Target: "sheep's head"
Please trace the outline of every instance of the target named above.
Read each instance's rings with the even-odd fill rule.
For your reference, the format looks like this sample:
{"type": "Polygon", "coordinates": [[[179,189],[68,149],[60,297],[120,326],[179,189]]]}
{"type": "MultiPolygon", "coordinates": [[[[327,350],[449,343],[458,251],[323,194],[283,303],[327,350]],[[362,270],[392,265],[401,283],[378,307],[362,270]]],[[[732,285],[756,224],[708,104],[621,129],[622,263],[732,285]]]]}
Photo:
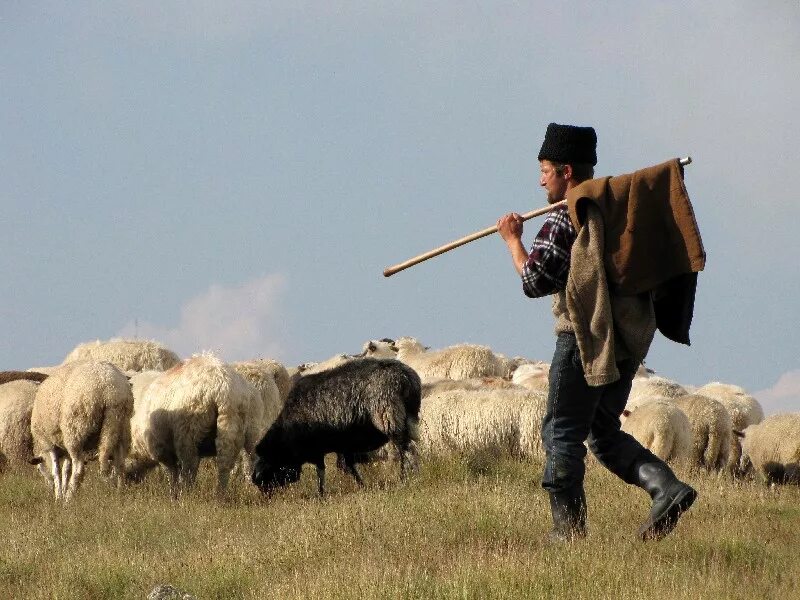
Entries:
{"type": "Polygon", "coordinates": [[[265,460],[260,458],[255,461],[252,477],[252,481],[264,494],[268,495],[278,488],[296,482],[300,479],[301,471],[301,465],[272,465],[265,460]]]}
{"type": "Polygon", "coordinates": [[[379,340],[371,340],[365,343],[359,356],[379,358],[396,358],[398,350],[394,340],[388,338],[384,338],[379,340]]]}

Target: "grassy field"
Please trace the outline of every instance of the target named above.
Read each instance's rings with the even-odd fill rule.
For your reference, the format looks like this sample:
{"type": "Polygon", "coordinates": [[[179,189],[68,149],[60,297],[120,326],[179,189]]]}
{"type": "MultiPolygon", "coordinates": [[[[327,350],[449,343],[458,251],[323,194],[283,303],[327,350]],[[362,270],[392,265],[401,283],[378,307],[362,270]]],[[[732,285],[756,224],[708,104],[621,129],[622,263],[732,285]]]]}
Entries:
{"type": "Polygon", "coordinates": [[[157,583],[169,583],[203,600],[215,598],[585,598],[639,599],[800,598],[800,487],[773,488],[700,474],[682,474],[700,491],[700,497],[672,535],[660,542],[643,544],[635,539],[635,531],[649,509],[649,498],[639,489],[625,485],[590,460],[587,475],[590,532],[588,538],[567,546],[550,546],[545,539],[551,523],[546,494],[537,486],[542,465],[475,456],[462,460],[422,460],[420,471],[406,484],[399,483],[395,469],[382,465],[362,469],[368,487],[362,491],[330,465],[325,500],[316,499],[314,469],[308,466],[301,481],[268,501],[237,480],[226,500],[218,501],[213,492],[214,474],[210,464],[203,467],[197,488],[174,503],[168,499],[166,479],[157,471],[141,485],[117,491],[91,470],[77,498],[68,506],[56,506],[36,473],[10,473],[0,476],[0,521],[4,533],[0,551],[0,598],[63,599],[144,598],[157,583]]]}

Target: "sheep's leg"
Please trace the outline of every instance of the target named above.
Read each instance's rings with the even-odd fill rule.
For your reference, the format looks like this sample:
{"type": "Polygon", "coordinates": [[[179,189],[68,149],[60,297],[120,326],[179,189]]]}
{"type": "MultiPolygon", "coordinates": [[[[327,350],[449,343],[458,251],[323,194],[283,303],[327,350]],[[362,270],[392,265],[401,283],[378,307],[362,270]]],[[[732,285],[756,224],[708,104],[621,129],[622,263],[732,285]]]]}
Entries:
{"type": "Polygon", "coordinates": [[[325,469],[324,460],[320,460],[316,465],[316,469],[318,482],[319,497],[324,497],[324,489],[325,469]]]}
{"type": "Polygon", "coordinates": [[[85,466],[85,461],[78,459],[76,460],[71,460],[72,466],[72,470],[69,481],[69,485],[66,491],[65,497],[65,501],[68,501],[73,498],[81,483],[83,478],[85,466]]]}
{"type": "Polygon", "coordinates": [[[45,480],[49,488],[54,485],[54,481],[51,474],[45,465],[45,461],[41,461],[36,465],[38,471],[45,480]]]}
{"type": "Polygon", "coordinates": [[[355,479],[359,486],[364,487],[364,483],[355,465],[355,458],[353,454],[347,454],[343,456],[344,470],[348,473],[355,479]]]}
{"type": "Polygon", "coordinates": [[[415,452],[413,449],[413,445],[410,440],[406,439],[395,445],[398,456],[399,454],[400,470],[400,478],[402,482],[406,481],[410,472],[416,469],[416,459],[415,452]]]}
{"type": "Polygon", "coordinates": [[[178,500],[179,494],[179,470],[177,464],[173,464],[169,465],[165,465],[167,473],[170,489],[170,495],[173,501],[178,500]]]}
{"type": "Polygon", "coordinates": [[[126,454],[122,445],[119,445],[113,457],[113,475],[117,489],[122,489],[125,480],[124,473],[125,456],[126,454]]]}
{"type": "Polygon", "coordinates": [[[61,477],[60,460],[58,454],[55,450],[51,450],[49,454],[51,461],[51,469],[53,488],[56,501],[61,500],[62,494],[62,484],[61,477]]]}
{"type": "Polygon", "coordinates": [[[196,447],[192,446],[187,440],[176,440],[176,454],[177,462],[180,466],[180,482],[182,487],[188,488],[193,487],[199,466],[200,458],[196,447]]]}

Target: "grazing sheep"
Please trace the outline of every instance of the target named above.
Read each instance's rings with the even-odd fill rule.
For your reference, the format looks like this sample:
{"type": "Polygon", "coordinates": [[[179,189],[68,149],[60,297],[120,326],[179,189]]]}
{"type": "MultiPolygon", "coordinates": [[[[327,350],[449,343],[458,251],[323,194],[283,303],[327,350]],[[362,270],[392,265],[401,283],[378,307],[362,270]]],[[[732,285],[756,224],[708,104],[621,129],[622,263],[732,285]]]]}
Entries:
{"type": "Polygon", "coordinates": [[[31,417],[31,429],[35,459],[33,464],[40,464],[49,458],[52,471],[52,484],[56,499],[68,500],[74,496],[83,478],[86,462],[98,457],[100,473],[107,476],[114,474],[119,485],[124,462],[130,443],[130,419],[133,408],[133,397],[127,377],[115,366],[107,362],[79,361],[62,366],[40,384],[35,396],[31,417]]]}
{"type": "Polygon", "coordinates": [[[21,380],[26,380],[36,382],[40,382],[47,378],[48,374],[30,371],[0,371],[0,385],[11,382],[21,380]]]}
{"type": "Polygon", "coordinates": [[[255,407],[262,407],[257,390],[231,367],[212,355],[207,353],[195,356],[159,375],[144,388],[141,402],[137,401],[136,412],[131,420],[132,452],[126,464],[126,476],[135,479],[141,478],[146,471],[158,462],[167,469],[172,497],[177,498],[181,486],[188,487],[194,483],[201,457],[216,456],[218,476],[217,493],[222,494],[226,489],[231,471],[243,448],[251,454],[258,439],[258,421],[252,417],[255,407]]]}
{"type": "Polygon", "coordinates": [[[763,409],[758,401],[752,396],[748,395],[744,389],[739,386],[717,382],[711,382],[697,389],[696,393],[718,400],[727,408],[731,416],[734,429],[742,431],[747,427],[761,422],[764,418],[763,409]]]}
{"type": "Polygon", "coordinates": [[[420,412],[420,449],[433,454],[451,455],[485,451],[493,454],[524,458],[539,458],[543,456],[540,433],[542,421],[546,406],[546,394],[511,385],[510,387],[441,390],[424,398],[420,412]]]}
{"type": "Polygon", "coordinates": [[[258,430],[257,438],[260,439],[277,417],[282,407],[281,395],[272,371],[266,364],[259,361],[231,362],[233,369],[257,390],[261,408],[256,410],[252,414],[257,422],[256,426],[258,430]]]}
{"type": "Polygon", "coordinates": [[[770,415],[758,423],[749,426],[743,431],[741,463],[744,474],[754,472],[765,483],[787,483],[800,484],[800,413],[770,415]]]}
{"type": "Polygon", "coordinates": [[[27,465],[33,457],[33,445],[30,424],[34,398],[39,385],[36,381],[22,379],[0,384],[0,473],[7,467],[27,465]]]}
{"type": "Polygon", "coordinates": [[[275,382],[279,392],[279,397],[281,406],[286,399],[293,384],[290,374],[285,366],[281,363],[272,359],[257,359],[249,362],[256,363],[266,371],[271,374],[275,382]]]}
{"type": "Polygon", "coordinates": [[[640,404],[632,411],[624,409],[623,416],[622,430],[631,435],[657,456],[666,462],[675,463],[688,460],[690,456],[692,445],[691,425],[687,416],[672,401],[658,400],[653,400],[640,404]]]}
{"type": "Polygon", "coordinates": [[[690,422],[692,438],[691,460],[693,465],[711,471],[720,471],[728,465],[730,451],[733,434],[733,426],[729,413],[719,401],[698,394],[691,394],[676,398],[673,403],[685,413],[690,422]]]}
{"type": "Polygon", "coordinates": [[[449,379],[431,379],[422,385],[422,398],[423,398],[446,391],[455,390],[477,390],[502,389],[519,389],[519,386],[499,376],[487,377],[455,380],[449,379]]]}
{"type": "Polygon", "coordinates": [[[673,399],[687,394],[687,390],[682,385],[660,376],[648,376],[644,377],[636,375],[632,381],[632,386],[626,404],[626,409],[632,411],[640,405],[655,399],[664,400],[673,399]]]}
{"type": "MultiPolygon", "coordinates": [[[[734,431],[742,432],[751,425],[759,423],[764,419],[764,412],[759,402],[753,397],[747,394],[743,388],[735,385],[718,382],[710,382],[699,388],[695,393],[715,399],[722,403],[730,414],[734,431]]],[[[743,475],[739,470],[741,463],[741,439],[735,435],[731,439],[731,444],[729,456],[729,470],[735,476],[743,475]]]]}
{"type": "Polygon", "coordinates": [[[383,338],[379,340],[370,340],[364,343],[360,357],[383,358],[396,358],[397,356],[398,349],[394,340],[389,338],[383,338]]]}
{"type": "Polygon", "coordinates": [[[469,344],[461,344],[438,350],[426,350],[416,339],[404,337],[397,340],[395,344],[398,349],[396,358],[415,369],[423,382],[433,379],[441,378],[454,379],[465,379],[492,376],[503,376],[503,366],[498,358],[488,347],[469,344]]]}
{"type": "Polygon", "coordinates": [[[356,358],[355,356],[344,354],[338,354],[321,362],[309,362],[298,365],[297,370],[301,376],[323,372],[339,366],[356,358]]]}
{"type": "Polygon", "coordinates": [[[109,361],[123,371],[139,371],[152,370],[163,371],[172,367],[179,363],[180,359],[175,353],[154,341],[119,339],[114,339],[104,342],[99,340],[80,344],[73,349],[64,360],[62,364],[66,364],[79,360],[109,361]]]}
{"type": "Polygon", "coordinates": [[[500,371],[499,375],[506,380],[512,380],[513,375],[520,366],[530,364],[536,364],[537,362],[521,356],[517,356],[510,358],[500,353],[495,353],[500,365],[500,371]]]}
{"type": "Polygon", "coordinates": [[[523,364],[517,367],[512,376],[511,380],[514,384],[519,385],[533,391],[539,391],[547,393],[549,386],[549,372],[550,364],[542,362],[523,364]]]}
{"type": "Polygon", "coordinates": [[[279,486],[298,481],[303,463],[311,463],[316,466],[320,496],[324,494],[324,458],[327,453],[337,453],[343,457],[344,467],[359,484],[364,484],[355,466],[356,455],[373,451],[390,441],[400,457],[401,478],[405,478],[410,458],[410,446],[417,437],[418,417],[421,398],[421,381],[414,370],[396,360],[363,358],[350,361],[332,369],[302,377],[292,389],[278,418],[257,446],[253,482],[267,494],[279,486]]]}

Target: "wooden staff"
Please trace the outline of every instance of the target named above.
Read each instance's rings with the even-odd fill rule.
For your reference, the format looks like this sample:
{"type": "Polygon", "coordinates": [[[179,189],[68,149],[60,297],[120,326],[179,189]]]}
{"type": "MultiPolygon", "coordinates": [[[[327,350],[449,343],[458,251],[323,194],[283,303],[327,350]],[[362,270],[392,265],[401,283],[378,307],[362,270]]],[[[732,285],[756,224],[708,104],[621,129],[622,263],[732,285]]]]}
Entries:
{"type": "MultiPolygon", "coordinates": [[[[497,226],[495,225],[456,240],[427,252],[419,255],[399,264],[386,268],[383,272],[384,277],[388,277],[398,272],[424,261],[481,238],[497,232],[497,226]]],[[[555,209],[566,205],[567,201],[563,200],[556,203],[521,215],[523,222],[535,217],[549,212],[555,209]]],[[[690,156],[679,160],[679,163],[684,166],[690,164],[692,160],[690,156]]]]}

